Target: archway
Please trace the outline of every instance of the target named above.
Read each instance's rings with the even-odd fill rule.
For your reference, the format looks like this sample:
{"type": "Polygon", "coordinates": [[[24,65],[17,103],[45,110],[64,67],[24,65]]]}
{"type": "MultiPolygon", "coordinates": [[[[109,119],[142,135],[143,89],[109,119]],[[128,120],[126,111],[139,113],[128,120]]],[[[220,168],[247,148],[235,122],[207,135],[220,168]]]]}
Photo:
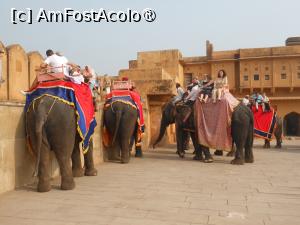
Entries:
{"type": "Polygon", "coordinates": [[[288,114],[284,117],[284,134],[287,136],[300,136],[300,114],[295,112],[292,112],[288,114]]]}

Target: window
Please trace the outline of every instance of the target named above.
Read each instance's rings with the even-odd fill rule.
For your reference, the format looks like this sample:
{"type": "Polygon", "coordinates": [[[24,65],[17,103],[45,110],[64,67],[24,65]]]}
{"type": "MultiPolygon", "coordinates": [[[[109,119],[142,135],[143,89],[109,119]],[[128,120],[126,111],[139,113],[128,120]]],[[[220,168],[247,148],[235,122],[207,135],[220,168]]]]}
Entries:
{"type": "Polygon", "coordinates": [[[259,80],[259,74],[254,74],[254,80],[257,81],[259,80]]]}
{"type": "Polygon", "coordinates": [[[255,71],[258,71],[258,67],[255,67],[255,71]]]}
{"type": "Polygon", "coordinates": [[[244,68],[244,71],[248,71],[248,69],[246,68],[244,68]]]}
{"type": "Polygon", "coordinates": [[[193,73],[185,73],[184,76],[184,85],[186,86],[192,82],[193,73]]]}
{"type": "Polygon", "coordinates": [[[270,75],[266,74],[265,76],[265,80],[270,80],[270,75]]]}
{"type": "Polygon", "coordinates": [[[286,66],[282,66],[282,70],[285,70],[286,68],[286,66]]]}
{"type": "Polygon", "coordinates": [[[287,77],[288,76],[284,73],[281,74],[281,79],[286,79],[287,77]]]}
{"type": "Polygon", "coordinates": [[[244,75],[244,81],[248,81],[248,75],[244,75]]]}
{"type": "Polygon", "coordinates": [[[269,67],[265,67],[265,70],[268,71],[269,69],[269,67]]]}
{"type": "Polygon", "coordinates": [[[300,72],[297,73],[297,78],[300,79],[300,72]]]}

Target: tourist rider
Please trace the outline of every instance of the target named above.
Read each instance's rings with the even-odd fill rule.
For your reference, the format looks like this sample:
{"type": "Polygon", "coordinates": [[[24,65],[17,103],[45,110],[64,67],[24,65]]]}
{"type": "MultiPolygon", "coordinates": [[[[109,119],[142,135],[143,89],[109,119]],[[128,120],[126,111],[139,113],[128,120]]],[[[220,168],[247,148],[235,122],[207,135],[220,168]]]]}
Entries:
{"type": "Polygon", "coordinates": [[[243,99],[242,100],[242,104],[244,104],[246,106],[250,106],[250,104],[249,95],[245,95],[243,99]]]}
{"type": "Polygon", "coordinates": [[[255,105],[256,110],[257,112],[260,104],[261,106],[263,102],[263,98],[261,94],[257,92],[253,92],[255,93],[250,97],[252,98],[255,105]]]}
{"type": "Polygon", "coordinates": [[[263,99],[263,104],[262,102],[263,112],[269,112],[270,110],[270,103],[269,99],[266,94],[267,93],[263,93],[263,97],[262,95],[263,99]]]}
{"type": "Polygon", "coordinates": [[[202,102],[206,103],[209,97],[211,97],[212,91],[214,87],[214,81],[212,80],[210,75],[206,74],[204,75],[205,79],[201,82],[202,84],[201,93],[199,98],[200,102],[202,102]]]}
{"type": "Polygon", "coordinates": [[[172,105],[174,105],[182,100],[184,94],[184,90],[183,89],[179,83],[176,83],[177,96],[175,96],[172,103],[174,104],[172,105]]]}
{"type": "Polygon", "coordinates": [[[224,93],[224,90],[227,89],[228,89],[228,81],[227,76],[225,70],[220,70],[218,73],[217,79],[215,81],[212,97],[213,99],[214,104],[218,98],[219,101],[220,100],[224,93]]]}
{"type": "Polygon", "coordinates": [[[184,99],[186,105],[192,106],[194,103],[200,92],[200,88],[198,84],[199,83],[197,79],[193,79],[192,84],[193,86],[190,92],[186,98],[185,97],[185,101],[184,99]]]}

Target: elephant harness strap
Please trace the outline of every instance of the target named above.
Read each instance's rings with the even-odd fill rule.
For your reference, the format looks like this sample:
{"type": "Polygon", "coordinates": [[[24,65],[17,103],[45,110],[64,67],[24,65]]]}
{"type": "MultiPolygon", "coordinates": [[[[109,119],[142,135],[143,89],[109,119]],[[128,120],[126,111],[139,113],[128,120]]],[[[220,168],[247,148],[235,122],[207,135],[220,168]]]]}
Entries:
{"type": "Polygon", "coordinates": [[[47,117],[49,115],[56,102],[57,99],[55,98],[48,112],[47,113],[47,117]]]}

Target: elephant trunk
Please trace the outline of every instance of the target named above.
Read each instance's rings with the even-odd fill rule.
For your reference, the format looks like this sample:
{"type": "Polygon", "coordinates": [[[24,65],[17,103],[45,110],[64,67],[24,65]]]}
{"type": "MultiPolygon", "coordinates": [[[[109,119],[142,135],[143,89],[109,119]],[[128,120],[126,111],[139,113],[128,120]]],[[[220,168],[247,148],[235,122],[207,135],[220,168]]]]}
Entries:
{"type": "Polygon", "coordinates": [[[163,106],[162,113],[162,117],[160,127],[160,131],[159,135],[157,139],[154,143],[153,145],[153,149],[155,148],[157,144],[161,141],[165,133],[166,129],[169,125],[174,123],[175,122],[175,118],[173,114],[173,113],[175,106],[171,103],[173,102],[168,102],[163,106]]]}
{"type": "Polygon", "coordinates": [[[113,138],[112,141],[112,145],[114,144],[118,131],[120,124],[121,117],[122,113],[123,112],[119,110],[117,111],[116,112],[116,125],[113,138]]]}
{"type": "Polygon", "coordinates": [[[167,128],[169,124],[165,122],[162,118],[161,122],[159,135],[157,139],[153,145],[153,149],[155,148],[157,144],[161,141],[165,133],[166,129],[167,128]]]}

